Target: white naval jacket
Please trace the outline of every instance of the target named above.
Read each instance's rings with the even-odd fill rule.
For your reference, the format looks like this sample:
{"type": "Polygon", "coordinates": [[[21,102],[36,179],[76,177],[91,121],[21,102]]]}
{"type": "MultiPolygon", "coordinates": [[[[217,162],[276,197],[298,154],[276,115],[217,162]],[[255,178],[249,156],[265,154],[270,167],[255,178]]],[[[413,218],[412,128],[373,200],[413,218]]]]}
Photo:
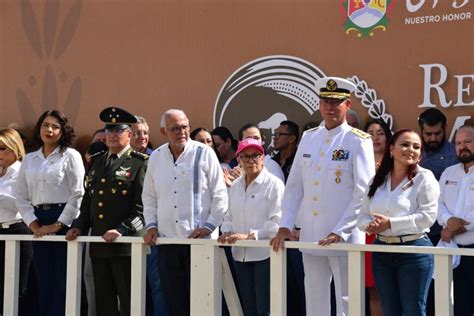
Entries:
{"type": "Polygon", "coordinates": [[[470,223],[465,226],[467,230],[466,232],[455,236],[454,240],[457,244],[466,245],[474,244],[474,166],[470,167],[468,173],[464,172],[464,164],[460,163],[449,167],[442,173],[440,180],[440,188],[441,192],[439,200],[439,208],[438,221],[441,226],[446,227],[448,219],[453,216],[455,217],[462,218],[470,223]]]}
{"type": "Polygon", "coordinates": [[[210,147],[199,142],[188,140],[182,153],[175,162],[168,143],[161,146],[152,153],[150,157],[143,187],[142,198],[144,210],[144,216],[147,229],[158,227],[159,237],[180,238],[186,238],[195,228],[206,227],[213,231],[222,223],[228,200],[226,186],[224,181],[222,169],[215,153],[210,147]]]}
{"type": "MultiPolygon", "coordinates": [[[[283,214],[280,226],[292,229],[301,205],[301,229],[300,240],[306,242],[316,242],[325,237],[332,232],[340,236],[348,243],[365,243],[365,235],[356,228],[356,221],[361,205],[363,196],[370,180],[374,176],[375,166],[372,142],[370,135],[351,127],[345,121],[343,124],[330,130],[320,127],[304,133],[296,154],[286,185],[284,196],[282,203],[283,214]]],[[[303,251],[317,255],[343,255],[332,251],[314,250],[310,251],[303,251]]]]}

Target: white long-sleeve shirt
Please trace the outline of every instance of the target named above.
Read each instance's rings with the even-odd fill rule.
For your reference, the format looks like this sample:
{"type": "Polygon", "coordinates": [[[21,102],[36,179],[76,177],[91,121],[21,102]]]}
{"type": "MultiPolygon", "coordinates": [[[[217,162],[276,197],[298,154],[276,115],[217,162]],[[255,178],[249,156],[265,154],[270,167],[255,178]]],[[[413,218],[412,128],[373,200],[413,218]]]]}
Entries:
{"type": "MultiPolygon", "coordinates": [[[[300,241],[315,242],[332,233],[339,235],[348,243],[365,243],[365,236],[356,227],[356,222],[364,193],[375,170],[372,141],[369,135],[351,127],[346,122],[330,131],[323,127],[305,132],[298,147],[286,185],[282,206],[283,213],[280,226],[292,229],[299,211],[301,215],[301,228],[300,241]]],[[[316,255],[344,255],[338,252],[322,250],[301,250],[316,255]]]]}
{"type": "Polygon", "coordinates": [[[45,157],[41,148],[37,151],[27,154],[23,159],[17,180],[15,191],[17,199],[16,205],[23,218],[24,222],[29,226],[33,221],[37,220],[35,215],[33,206],[45,204],[66,204],[58,220],[69,227],[78,216],[80,211],[80,206],[84,192],[84,188],[83,184],[85,172],[81,156],[78,151],[71,148],[61,151],[59,146],[47,157],[45,157]]]}
{"type": "Polygon", "coordinates": [[[372,214],[376,213],[390,217],[391,228],[381,233],[384,236],[397,236],[429,232],[429,228],[432,226],[436,219],[438,206],[438,200],[440,192],[439,185],[432,172],[419,166],[411,184],[408,178],[403,179],[401,183],[392,191],[390,174],[384,184],[377,189],[373,197],[370,200],[365,194],[359,216],[357,221],[358,227],[365,232],[367,226],[372,220],[372,214]]]}
{"type": "Polygon", "coordinates": [[[0,177],[0,223],[10,222],[21,219],[21,216],[18,211],[15,204],[16,198],[14,192],[14,186],[16,182],[21,163],[20,161],[16,161],[11,165],[7,169],[7,171],[4,176],[0,177]]]}
{"type": "Polygon", "coordinates": [[[439,200],[439,208],[438,221],[441,226],[446,227],[448,219],[452,217],[462,218],[470,223],[464,227],[468,230],[462,234],[456,235],[454,239],[457,244],[466,245],[474,244],[474,166],[470,167],[466,174],[463,164],[460,163],[447,168],[442,174],[440,180],[440,188],[441,192],[439,200]]]}
{"type": "Polygon", "coordinates": [[[226,187],[223,176],[222,169],[215,153],[210,147],[190,139],[186,144],[184,150],[175,162],[168,143],[161,146],[152,153],[149,159],[148,167],[145,177],[142,197],[144,209],[144,216],[147,229],[158,227],[159,237],[186,238],[195,228],[205,227],[213,231],[222,223],[228,200],[226,187]]]}
{"type": "MultiPolygon", "coordinates": [[[[275,236],[279,228],[279,223],[281,216],[281,202],[284,191],[284,185],[282,181],[272,174],[265,167],[253,181],[245,190],[245,180],[244,176],[240,177],[234,181],[229,191],[229,207],[225,216],[221,229],[222,233],[228,232],[249,234],[247,233],[254,233],[256,240],[267,239],[275,236]]],[[[233,247],[232,251],[234,259],[239,262],[258,261],[266,259],[270,256],[269,249],[258,248],[233,247]]]]}

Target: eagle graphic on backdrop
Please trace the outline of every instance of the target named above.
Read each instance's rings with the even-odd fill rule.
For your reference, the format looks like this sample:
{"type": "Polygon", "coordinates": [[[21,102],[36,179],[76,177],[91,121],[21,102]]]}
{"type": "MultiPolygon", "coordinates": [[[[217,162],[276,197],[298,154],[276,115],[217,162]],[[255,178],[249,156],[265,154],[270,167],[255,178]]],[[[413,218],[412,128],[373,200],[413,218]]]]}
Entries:
{"type": "Polygon", "coordinates": [[[341,0],[341,8],[343,13],[346,18],[345,25],[347,35],[352,32],[356,32],[358,37],[369,36],[374,36],[374,31],[378,29],[384,31],[386,30],[388,22],[387,15],[392,7],[392,0],[341,0]]]}

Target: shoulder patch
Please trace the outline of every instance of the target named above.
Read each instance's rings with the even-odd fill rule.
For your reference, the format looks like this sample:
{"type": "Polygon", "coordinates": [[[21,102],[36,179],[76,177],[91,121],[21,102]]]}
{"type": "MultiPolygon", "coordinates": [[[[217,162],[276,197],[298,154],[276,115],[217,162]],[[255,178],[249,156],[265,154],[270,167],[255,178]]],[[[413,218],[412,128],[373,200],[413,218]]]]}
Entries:
{"type": "Polygon", "coordinates": [[[149,156],[146,154],[141,153],[136,151],[131,151],[130,154],[131,157],[134,157],[144,161],[147,160],[148,160],[149,156]]]}
{"type": "Polygon", "coordinates": [[[105,154],[109,151],[104,150],[102,151],[100,151],[90,156],[90,158],[95,158],[103,154],[105,154]]]}
{"type": "Polygon", "coordinates": [[[321,127],[318,126],[316,127],[314,127],[303,132],[303,134],[306,133],[315,131],[319,129],[321,127]]]}
{"type": "Polygon", "coordinates": [[[354,134],[361,138],[366,138],[364,139],[371,138],[371,135],[356,128],[352,128],[351,131],[354,134]]]}

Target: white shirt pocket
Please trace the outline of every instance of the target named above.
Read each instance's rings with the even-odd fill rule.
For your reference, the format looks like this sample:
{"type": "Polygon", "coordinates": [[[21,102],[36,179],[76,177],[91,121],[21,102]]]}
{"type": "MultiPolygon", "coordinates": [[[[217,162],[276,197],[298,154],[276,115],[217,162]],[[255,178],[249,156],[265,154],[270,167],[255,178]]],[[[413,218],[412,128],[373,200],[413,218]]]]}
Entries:
{"type": "Polygon", "coordinates": [[[45,182],[51,185],[59,185],[62,181],[65,175],[64,169],[64,165],[60,163],[52,163],[54,164],[49,164],[46,166],[45,175],[45,182]]]}

